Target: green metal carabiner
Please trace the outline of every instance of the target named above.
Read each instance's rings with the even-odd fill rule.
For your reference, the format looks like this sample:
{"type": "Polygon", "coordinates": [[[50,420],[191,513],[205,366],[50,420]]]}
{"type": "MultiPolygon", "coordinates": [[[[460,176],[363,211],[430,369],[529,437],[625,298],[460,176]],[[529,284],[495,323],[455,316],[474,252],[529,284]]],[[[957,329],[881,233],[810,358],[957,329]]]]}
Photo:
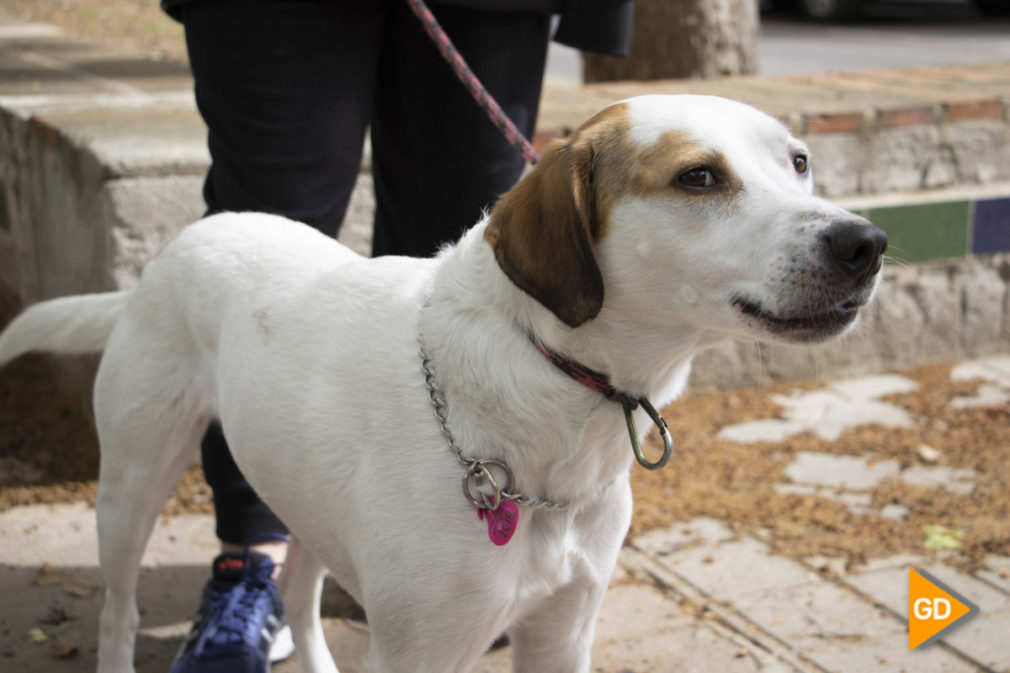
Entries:
{"type": "Polygon", "coordinates": [[[664,445],[663,453],[659,460],[652,462],[645,457],[638,436],[632,413],[633,407],[624,404],[625,416],[633,450],[637,462],[647,470],[656,470],[665,466],[672,455],[673,441],[665,421],[647,398],[641,397],[637,401],[644,409],[658,429],[664,445]]]}

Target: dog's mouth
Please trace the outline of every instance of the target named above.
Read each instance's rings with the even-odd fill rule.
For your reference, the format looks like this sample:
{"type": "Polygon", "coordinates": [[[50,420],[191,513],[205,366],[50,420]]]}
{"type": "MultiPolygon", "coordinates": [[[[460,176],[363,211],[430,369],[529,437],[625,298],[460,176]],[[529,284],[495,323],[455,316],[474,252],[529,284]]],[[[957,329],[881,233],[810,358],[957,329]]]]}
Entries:
{"type": "Polygon", "coordinates": [[[811,306],[809,310],[801,310],[776,314],[765,308],[758,302],[741,297],[733,298],[732,305],[745,316],[759,322],[769,333],[795,341],[812,342],[827,339],[840,333],[853,323],[863,302],[855,298],[850,298],[836,303],[826,308],[822,305],[818,307],[811,306]]]}

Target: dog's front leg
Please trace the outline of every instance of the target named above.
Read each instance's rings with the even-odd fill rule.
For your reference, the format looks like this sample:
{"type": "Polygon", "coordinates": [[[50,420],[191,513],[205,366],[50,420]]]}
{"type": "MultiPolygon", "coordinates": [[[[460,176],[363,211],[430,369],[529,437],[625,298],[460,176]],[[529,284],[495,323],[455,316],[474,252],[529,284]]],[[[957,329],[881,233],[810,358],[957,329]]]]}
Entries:
{"type": "Polygon", "coordinates": [[[509,632],[513,650],[513,673],[587,673],[590,669],[590,656],[597,618],[607,584],[587,579],[578,579],[567,585],[546,600],[540,608],[517,624],[509,632]]]}
{"type": "Polygon", "coordinates": [[[303,673],[339,673],[326,644],[320,617],[320,607],[325,568],[315,555],[293,538],[285,563],[284,570],[279,582],[285,608],[303,673]]]}

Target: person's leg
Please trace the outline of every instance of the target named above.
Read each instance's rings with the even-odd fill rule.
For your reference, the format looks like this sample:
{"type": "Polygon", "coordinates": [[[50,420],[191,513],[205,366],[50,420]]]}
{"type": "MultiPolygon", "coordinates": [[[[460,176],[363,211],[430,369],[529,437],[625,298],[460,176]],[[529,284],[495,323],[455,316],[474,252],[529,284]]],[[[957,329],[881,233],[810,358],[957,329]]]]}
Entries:
{"type": "MultiPolygon", "coordinates": [[[[212,423],[203,438],[201,445],[202,460],[205,478],[212,488],[216,525],[216,533],[224,551],[241,552],[249,542],[264,534],[287,535],[287,528],[258,496],[242,475],[231,454],[219,423],[212,423]]],[[[286,545],[276,539],[253,543],[253,550],[269,555],[276,564],[283,564],[286,545]]]]}
{"type": "MultiPolygon", "coordinates": [[[[378,51],[383,14],[381,3],[285,2],[262,0],[241,3],[205,0],[183,6],[182,14],[199,109],[208,127],[208,142],[212,159],[204,190],[209,213],[224,211],[256,211],[282,214],[335,236],[341,222],[359,169],[363,139],[371,109],[374,63],[378,51]]],[[[219,426],[213,424],[201,445],[205,474],[214,492],[218,536],[226,545],[239,546],[256,534],[287,531],[245,481],[235,465],[219,426]]]]}
{"type": "MultiPolygon", "coordinates": [[[[276,212],[336,236],[359,170],[364,132],[371,113],[373,82],[384,11],[384,2],[357,2],[258,0],[206,0],[181,6],[199,110],[208,127],[208,141],[212,162],[203,190],[209,214],[222,211],[276,212]]],[[[285,526],[256,495],[236,466],[219,425],[213,424],[201,444],[205,475],[213,491],[222,554],[215,561],[196,622],[171,672],[219,671],[241,660],[261,671],[277,656],[277,648],[270,649],[272,633],[280,628],[282,612],[273,579],[286,556],[285,526]],[[245,629],[253,638],[238,648],[217,625],[253,620],[267,628],[245,629]],[[236,590],[256,597],[254,609],[229,599],[236,590]],[[222,615],[238,604],[241,614],[222,615]]]]}
{"type": "MultiPolygon", "coordinates": [[[[524,160],[505,139],[451,71],[404,1],[391,6],[380,61],[372,127],[373,167],[377,205],[372,255],[395,254],[428,256],[442,244],[457,240],[462,232],[477,222],[484,210],[513,185],[522,172],[524,160]]],[[[550,24],[549,16],[520,12],[496,12],[434,4],[430,7],[468,64],[520,130],[530,138],[534,131],[545,63],[550,24]]]]}
{"type": "Polygon", "coordinates": [[[359,169],[364,135],[371,112],[375,64],[379,49],[385,2],[334,2],[330,0],[246,0],[239,2],[205,0],[183,6],[183,18],[198,107],[208,127],[208,143],[212,160],[204,190],[209,212],[243,210],[276,213],[310,225],[332,236],[338,232],[359,169]]]}

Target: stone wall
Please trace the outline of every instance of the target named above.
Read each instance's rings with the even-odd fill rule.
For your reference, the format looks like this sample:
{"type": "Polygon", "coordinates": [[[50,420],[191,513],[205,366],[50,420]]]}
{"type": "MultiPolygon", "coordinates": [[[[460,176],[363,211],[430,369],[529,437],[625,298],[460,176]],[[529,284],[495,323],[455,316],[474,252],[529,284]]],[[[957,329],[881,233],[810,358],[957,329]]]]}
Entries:
{"type": "Polygon", "coordinates": [[[892,125],[867,125],[854,132],[805,134],[804,138],[811,148],[819,192],[828,199],[862,193],[866,195],[939,189],[961,185],[976,185],[1010,179],[1010,162],[1005,159],[1010,153],[1010,126],[998,115],[997,118],[951,122],[942,116],[937,123],[894,124],[901,120],[892,120],[892,125]]]}

